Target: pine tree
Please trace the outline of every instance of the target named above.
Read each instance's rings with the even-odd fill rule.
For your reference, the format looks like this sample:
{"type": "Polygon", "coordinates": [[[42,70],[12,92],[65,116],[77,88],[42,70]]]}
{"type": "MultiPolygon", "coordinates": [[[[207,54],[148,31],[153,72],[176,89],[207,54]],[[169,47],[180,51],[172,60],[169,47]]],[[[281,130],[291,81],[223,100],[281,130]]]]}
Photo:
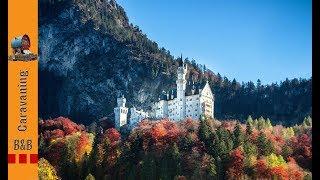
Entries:
{"type": "Polygon", "coordinates": [[[151,154],[149,153],[148,153],[144,156],[143,161],[142,167],[141,174],[142,179],[155,179],[156,177],[156,166],[151,154]]]}
{"type": "Polygon", "coordinates": [[[308,126],[312,126],[312,119],[309,115],[308,117],[305,117],[303,123],[304,128],[305,127],[308,126]]]}
{"type": "Polygon", "coordinates": [[[234,147],[237,147],[243,145],[243,143],[244,139],[241,125],[239,121],[237,121],[236,126],[234,131],[235,139],[234,147]]]}
{"type": "Polygon", "coordinates": [[[181,156],[179,150],[179,149],[176,143],[174,143],[174,145],[170,148],[169,157],[169,165],[168,163],[169,171],[169,179],[173,179],[176,175],[180,175],[181,173],[181,156]]]}
{"type": "Polygon", "coordinates": [[[223,179],[223,173],[224,175],[222,161],[220,157],[218,156],[216,159],[216,164],[215,162],[216,166],[216,179],[223,179]]]}
{"type": "Polygon", "coordinates": [[[210,130],[211,128],[207,121],[208,120],[200,120],[199,127],[199,139],[204,142],[207,143],[205,142],[209,139],[210,135],[211,130],[210,132],[210,130]]]}
{"type": "Polygon", "coordinates": [[[272,125],[271,122],[269,118],[268,117],[265,123],[265,127],[269,129],[272,129],[272,125]]]}
{"type": "Polygon", "coordinates": [[[284,158],[285,160],[289,159],[287,158],[290,157],[292,153],[292,151],[288,145],[286,144],[285,144],[282,149],[282,153],[281,154],[284,158]]]}
{"type": "Polygon", "coordinates": [[[257,140],[257,147],[261,156],[266,156],[273,152],[274,148],[272,143],[271,140],[267,139],[266,135],[262,132],[261,131],[258,135],[257,140]]]}
{"type": "Polygon", "coordinates": [[[253,130],[253,121],[251,116],[250,114],[247,120],[246,127],[246,135],[248,135],[248,136],[252,134],[253,130]]]}
{"type": "Polygon", "coordinates": [[[210,156],[209,161],[209,176],[210,178],[214,178],[215,177],[217,173],[216,170],[215,160],[212,156],[208,155],[210,156]]]}
{"type": "Polygon", "coordinates": [[[253,126],[256,128],[258,128],[258,120],[256,118],[253,122],[253,126]]]}
{"type": "Polygon", "coordinates": [[[264,128],[265,126],[265,119],[261,116],[258,121],[258,130],[260,130],[264,128]]]}

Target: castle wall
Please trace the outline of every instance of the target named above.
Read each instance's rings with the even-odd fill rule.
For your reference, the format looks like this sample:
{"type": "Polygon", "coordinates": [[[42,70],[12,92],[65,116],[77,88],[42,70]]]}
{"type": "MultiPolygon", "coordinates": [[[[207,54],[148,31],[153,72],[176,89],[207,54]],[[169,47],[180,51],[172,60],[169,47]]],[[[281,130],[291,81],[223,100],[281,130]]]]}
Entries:
{"type": "Polygon", "coordinates": [[[213,103],[214,103],[213,99],[213,95],[209,86],[207,84],[200,94],[201,113],[209,117],[214,117],[213,112],[214,114],[214,109],[213,103]]]}
{"type": "Polygon", "coordinates": [[[120,128],[120,127],[126,124],[127,124],[127,120],[128,108],[124,107],[116,107],[115,109],[114,107],[115,119],[115,127],[118,131],[120,128]]]}
{"type": "Polygon", "coordinates": [[[186,117],[191,117],[193,119],[198,120],[200,116],[201,112],[200,111],[200,102],[199,95],[192,95],[190,96],[186,96],[186,117]]]}
{"type": "Polygon", "coordinates": [[[143,110],[139,111],[138,111],[134,108],[130,108],[130,124],[138,124],[141,120],[149,117],[147,112],[141,111],[143,110]]]}

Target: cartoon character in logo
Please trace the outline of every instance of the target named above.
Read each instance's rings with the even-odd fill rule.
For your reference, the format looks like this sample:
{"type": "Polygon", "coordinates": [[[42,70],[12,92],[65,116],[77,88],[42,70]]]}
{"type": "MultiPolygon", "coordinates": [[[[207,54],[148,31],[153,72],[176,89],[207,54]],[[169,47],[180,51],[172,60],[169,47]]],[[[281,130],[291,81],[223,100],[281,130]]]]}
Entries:
{"type": "Polygon", "coordinates": [[[14,60],[19,59],[26,60],[30,60],[35,59],[38,57],[29,50],[30,46],[31,45],[29,36],[26,34],[24,34],[24,35],[16,37],[11,41],[11,46],[13,55],[12,58],[14,60]]]}

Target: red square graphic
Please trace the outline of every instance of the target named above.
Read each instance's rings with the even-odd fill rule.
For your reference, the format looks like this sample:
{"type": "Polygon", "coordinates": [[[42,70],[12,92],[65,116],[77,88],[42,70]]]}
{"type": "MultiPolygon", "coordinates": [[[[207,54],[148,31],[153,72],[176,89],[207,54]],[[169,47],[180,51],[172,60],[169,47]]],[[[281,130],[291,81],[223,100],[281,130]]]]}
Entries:
{"type": "Polygon", "coordinates": [[[19,163],[27,163],[27,154],[19,154],[19,163]]]}
{"type": "Polygon", "coordinates": [[[8,163],[11,164],[12,163],[16,163],[15,154],[8,154],[8,163]]]}
{"type": "Polygon", "coordinates": [[[30,154],[30,163],[38,163],[38,154],[30,154]]]}

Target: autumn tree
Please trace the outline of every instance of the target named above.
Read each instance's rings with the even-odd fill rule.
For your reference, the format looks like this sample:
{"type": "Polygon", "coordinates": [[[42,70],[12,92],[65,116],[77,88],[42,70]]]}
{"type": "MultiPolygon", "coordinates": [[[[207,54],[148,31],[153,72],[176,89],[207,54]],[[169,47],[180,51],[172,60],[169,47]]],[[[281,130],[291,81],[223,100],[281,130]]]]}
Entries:
{"type": "Polygon", "coordinates": [[[86,176],[85,180],[95,180],[94,176],[90,173],[89,173],[87,177],[86,176]]]}
{"type": "Polygon", "coordinates": [[[57,175],[55,168],[45,159],[44,158],[40,158],[38,162],[38,176],[39,180],[58,180],[60,179],[57,175]]]}
{"type": "Polygon", "coordinates": [[[261,178],[265,179],[269,179],[270,177],[269,171],[267,163],[263,160],[257,160],[255,165],[254,168],[255,172],[254,179],[261,178]]]}
{"type": "Polygon", "coordinates": [[[242,152],[237,148],[231,153],[230,160],[228,168],[227,175],[228,179],[242,179],[242,177],[244,173],[244,160],[245,158],[242,152]]]}

